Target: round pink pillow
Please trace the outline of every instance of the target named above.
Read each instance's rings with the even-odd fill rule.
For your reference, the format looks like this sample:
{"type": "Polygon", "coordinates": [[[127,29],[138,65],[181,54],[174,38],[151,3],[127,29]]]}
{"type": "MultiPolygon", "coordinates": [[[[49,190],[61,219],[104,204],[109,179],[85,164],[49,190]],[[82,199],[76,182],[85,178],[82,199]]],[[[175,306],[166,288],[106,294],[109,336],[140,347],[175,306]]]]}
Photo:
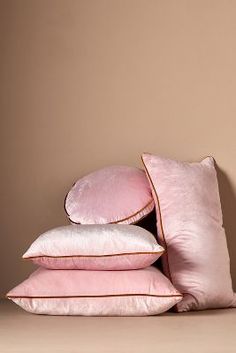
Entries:
{"type": "Polygon", "coordinates": [[[69,219],[72,223],[83,224],[106,224],[111,223],[134,224],[147,215],[154,209],[154,203],[150,187],[144,171],[137,168],[125,166],[111,166],[96,171],[78,180],[72,187],[66,196],[65,201],[65,210],[69,219]]]}

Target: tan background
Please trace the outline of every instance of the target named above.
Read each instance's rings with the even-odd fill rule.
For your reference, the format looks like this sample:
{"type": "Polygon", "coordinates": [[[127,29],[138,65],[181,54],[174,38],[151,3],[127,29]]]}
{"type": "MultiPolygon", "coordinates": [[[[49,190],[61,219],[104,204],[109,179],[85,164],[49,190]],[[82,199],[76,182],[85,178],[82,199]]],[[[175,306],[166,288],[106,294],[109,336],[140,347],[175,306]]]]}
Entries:
{"type": "Polygon", "coordinates": [[[7,0],[0,2],[1,50],[1,166],[1,278],[0,285],[2,294],[25,278],[32,269],[31,265],[20,260],[20,256],[40,232],[67,222],[63,209],[63,199],[67,190],[75,179],[97,168],[112,164],[141,165],[139,157],[143,150],[183,160],[197,160],[209,154],[214,155],[221,170],[219,177],[225,224],[231,256],[233,278],[236,283],[236,148],[235,137],[236,119],[236,2],[223,0],[150,1],[112,0],[103,1],[55,0],[7,0]]]}

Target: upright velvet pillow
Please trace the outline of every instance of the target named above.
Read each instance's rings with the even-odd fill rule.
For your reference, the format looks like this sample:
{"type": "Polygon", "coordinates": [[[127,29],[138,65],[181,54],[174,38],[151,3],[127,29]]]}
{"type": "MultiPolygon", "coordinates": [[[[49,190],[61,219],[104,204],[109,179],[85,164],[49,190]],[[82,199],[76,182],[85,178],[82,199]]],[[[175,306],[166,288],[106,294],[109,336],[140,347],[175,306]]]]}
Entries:
{"type": "Polygon", "coordinates": [[[232,283],[230,273],[230,265],[225,233],[222,223],[222,215],[217,178],[213,157],[207,157],[199,163],[186,163],[162,158],[149,154],[143,154],[142,159],[149,179],[156,205],[158,234],[160,244],[167,249],[162,258],[164,271],[177,289],[184,295],[183,300],[177,304],[177,311],[200,310],[210,308],[222,308],[236,306],[236,297],[232,289],[232,283]]]}
{"type": "Polygon", "coordinates": [[[129,224],[134,224],[149,214],[154,208],[154,203],[150,187],[144,171],[137,168],[125,166],[111,166],[96,171],[80,179],[76,182],[68,193],[65,199],[65,210],[70,221],[77,224],[106,224],[110,223],[129,224]]]}

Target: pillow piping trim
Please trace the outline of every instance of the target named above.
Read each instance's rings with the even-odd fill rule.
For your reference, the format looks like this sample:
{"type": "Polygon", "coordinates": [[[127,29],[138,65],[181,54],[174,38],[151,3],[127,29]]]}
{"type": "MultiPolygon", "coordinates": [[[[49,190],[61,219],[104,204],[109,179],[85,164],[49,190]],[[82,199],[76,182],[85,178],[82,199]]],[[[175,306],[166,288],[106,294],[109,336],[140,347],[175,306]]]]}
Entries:
{"type": "MultiPolygon", "coordinates": [[[[168,250],[167,243],[165,237],[164,231],[162,218],[160,204],[159,198],[156,190],[154,186],[154,184],[143,159],[143,154],[150,154],[148,153],[144,153],[141,155],[141,159],[145,169],[146,174],[149,180],[155,195],[157,201],[158,211],[160,222],[161,238],[164,244],[166,257],[167,267],[168,272],[168,276],[171,282],[173,283],[171,274],[170,269],[169,261],[168,256],[168,250]]],[[[158,238],[158,233],[157,236],[158,238]]]]}
{"type": "Polygon", "coordinates": [[[145,255],[158,254],[162,254],[166,251],[164,250],[160,251],[154,252],[137,252],[123,253],[113,254],[95,255],[60,255],[56,256],[48,255],[39,255],[34,256],[22,257],[23,260],[34,259],[47,257],[45,258],[76,258],[74,257],[82,258],[84,257],[89,258],[93,258],[112,257],[116,256],[137,255],[145,255]]]}
{"type": "Polygon", "coordinates": [[[123,297],[138,296],[157,297],[163,298],[170,297],[183,297],[183,295],[181,294],[156,294],[136,293],[124,293],[126,294],[120,293],[122,294],[116,294],[96,295],[91,295],[71,296],[22,296],[6,295],[6,298],[9,299],[59,299],[66,298],[70,299],[77,298],[94,298],[113,297],[123,297]]]}

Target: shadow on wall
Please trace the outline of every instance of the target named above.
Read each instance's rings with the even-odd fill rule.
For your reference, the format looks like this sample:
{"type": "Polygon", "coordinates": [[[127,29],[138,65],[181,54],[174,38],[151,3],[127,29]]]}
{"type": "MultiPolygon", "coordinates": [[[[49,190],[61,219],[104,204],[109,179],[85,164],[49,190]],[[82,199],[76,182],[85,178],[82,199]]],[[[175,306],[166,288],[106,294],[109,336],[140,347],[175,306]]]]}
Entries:
{"type": "Polygon", "coordinates": [[[154,207],[154,210],[147,216],[142,219],[136,223],[136,225],[141,227],[147,230],[152,233],[156,238],[157,236],[157,231],[156,222],[157,224],[156,217],[156,212],[154,207]]]}
{"type": "Polygon", "coordinates": [[[233,279],[234,290],[236,291],[236,236],[235,238],[236,230],[236,195],[232,185],[226,173],[222,170],[216,165],[217,172],[218,178],[221,201],[223,214],[223,221],[226,233],[228,246],[231,262],[231,271],[233,279]]]}

